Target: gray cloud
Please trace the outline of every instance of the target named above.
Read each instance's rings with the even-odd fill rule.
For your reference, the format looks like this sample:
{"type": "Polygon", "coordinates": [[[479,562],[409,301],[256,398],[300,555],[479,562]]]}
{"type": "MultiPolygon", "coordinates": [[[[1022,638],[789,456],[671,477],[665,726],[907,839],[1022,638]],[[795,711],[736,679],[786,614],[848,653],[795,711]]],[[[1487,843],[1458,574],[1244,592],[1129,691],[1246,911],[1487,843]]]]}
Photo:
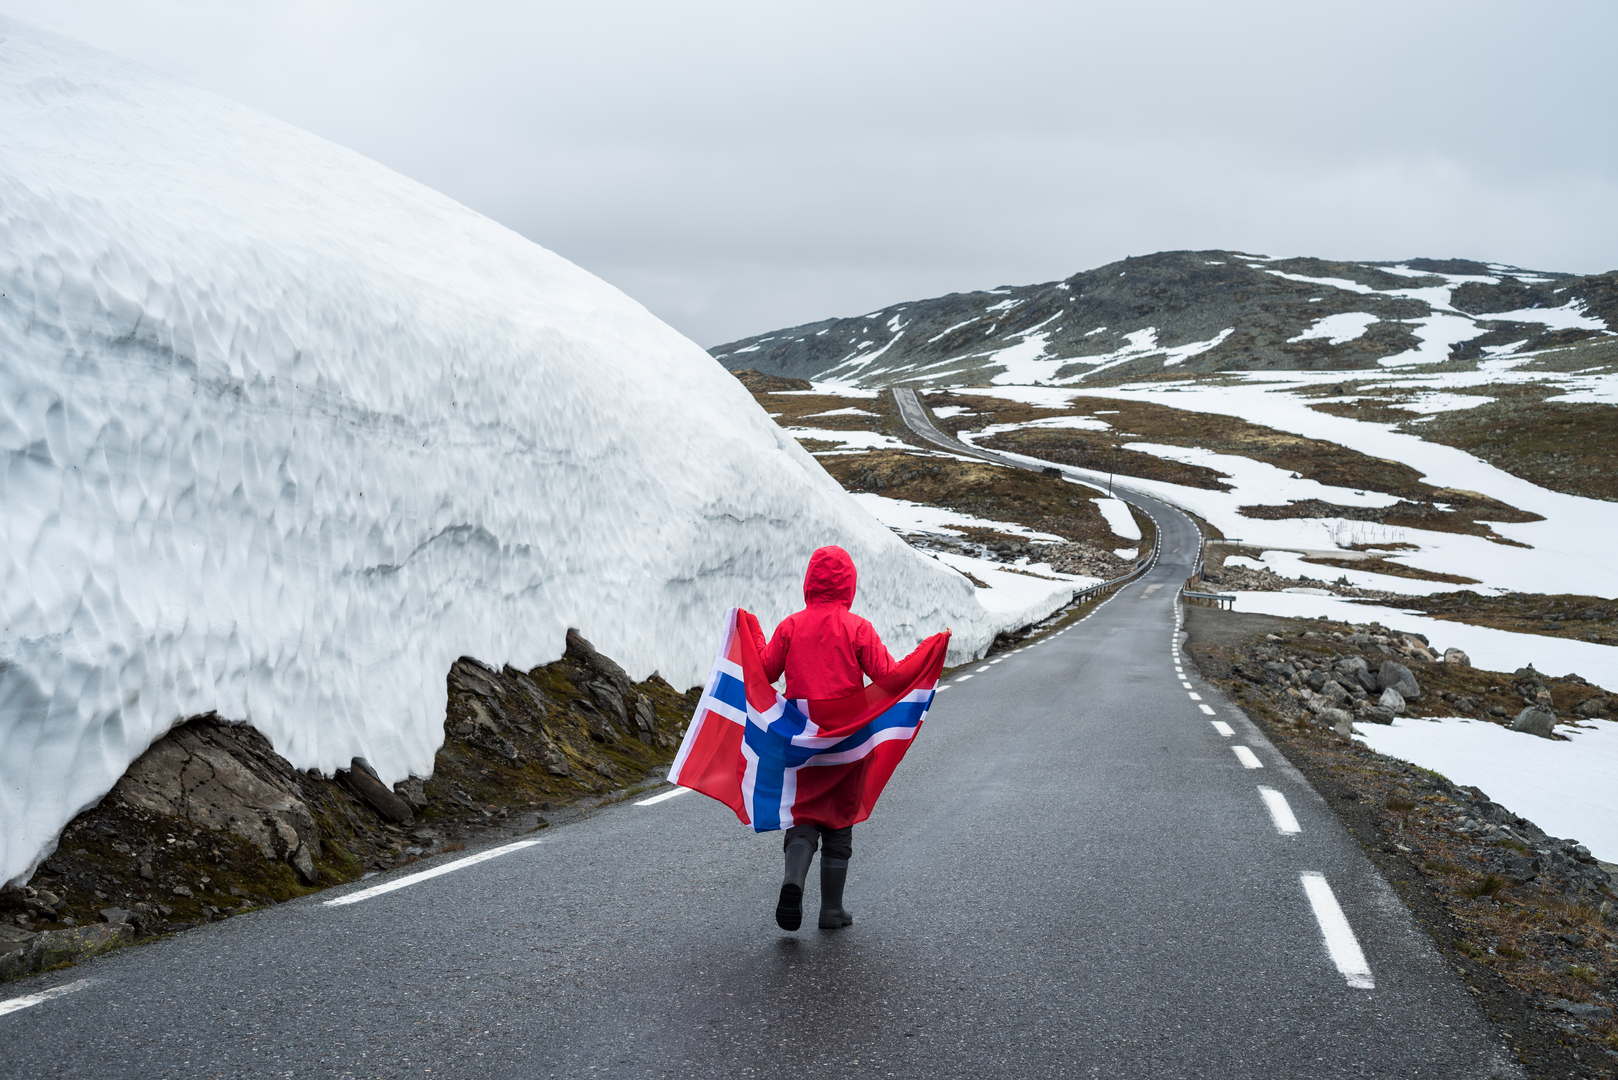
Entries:
{"type": "Polygon", "coordinates": [[[1348,258],[1473,257],[1583,273],[1618,267],[1617,69],[1606,53],[1618,27],[1612,3],[1189,3],[856,3],[327,4],[227,5],[86,0],[0,0],[0,10],[185,78],[349,146],[474,207],[612,281],[706,346],[758,331],[941,292],[1047,280],[1130,254],[1193,246],[1348,258]]]}

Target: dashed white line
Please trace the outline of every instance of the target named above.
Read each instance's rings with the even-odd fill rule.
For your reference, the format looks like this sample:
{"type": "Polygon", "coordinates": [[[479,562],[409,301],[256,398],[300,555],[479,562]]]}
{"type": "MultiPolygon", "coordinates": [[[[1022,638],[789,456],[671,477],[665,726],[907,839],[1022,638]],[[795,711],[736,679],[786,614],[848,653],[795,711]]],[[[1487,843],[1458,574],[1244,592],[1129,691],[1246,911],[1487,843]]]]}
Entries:
{"type": "Polygon", "coordinates": [[[969,673],[956,677],[951,684],[963,682],[973,677],[973,673],[969,673]]]}
{"type": "Polygon", "coordinates": [[[1202,701],[1201,696],[1197,693],[1193,691],[1188,693],[1189,698],[1194,701],[1202,701]]]}
{"type": "Polygon", "coordinates": [[[1258,790],[1269,812],[1276,829],[1283,834],[1293,834],[1301,832],[1301,827],[1283,794],[1277,790],[1261,786],[1258,790]]]}
{"type": "Polygon", "coordinates": [[[657,804],[690,792],[692,788],[677,787],[670,791],[664,792],[646,799],[635,802],[634,806],[648,806],[657,804]]]}
{"type": "Polygon", "coordinates": [[[354,903],[396,890],[510,853],[539,844],[539,840],[525,840],[495,848],[430,869],[333,899],[324,902],[323,906],[340,906],[354,903]]]}
{"type": "Polygon", "coordinates": [[[1370,990],[1375,988],[1374,979],[1357,940],[1328,883],[1322,874],[1315,872],[1302,872],[1301,880],[1321,930],[1327,949],[1332,961],[1351,987],[1370,990]]]}
{"type": "Polygon", "coordinates": [[[23,1010],[60,996],[66,995],[88,987],[92,984],[92,980],[83,979],[33,994],[0,1002],[0,1016],[23,1010]]]}
{"type": "Polygon", "coordinates": [[[1230,725],[1222,721],[1215,720],[1210,722],[1218,734],[1225,737],[1232,737],[1234,732],[1230,725]]]}
{"type": "Polygon", "coordinates": [[[1248,746],[1237,745],[1232,747],[1234,753],[1245,768],[1252,769],[1263,768],[1263,764],[1248,746]]]}
{"type": "Polygon", "coordinates": [[[1215,715],[1215,710],[1210,706],[1205,703],[1203,703],[1198,706],[1206,715],[1215,715]]]}
{"type": "Polygon", "coordinates": [[[1188,690],[1192,689],[1192,685],[1190,682],[1182,680],[1182,687],[1188,690]]]}

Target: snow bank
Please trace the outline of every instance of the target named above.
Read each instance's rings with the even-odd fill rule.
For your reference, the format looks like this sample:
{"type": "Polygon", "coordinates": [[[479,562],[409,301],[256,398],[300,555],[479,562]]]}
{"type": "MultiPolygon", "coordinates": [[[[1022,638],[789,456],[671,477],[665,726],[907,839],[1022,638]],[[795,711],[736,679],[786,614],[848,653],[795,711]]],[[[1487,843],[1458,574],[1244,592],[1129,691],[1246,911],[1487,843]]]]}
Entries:
{"type": "Polygon", "coordinates": [[[703,677],[724,609],[739,602],[770,625],[798,605],[802,568],[815,545],[842,543],[862,569],[857,606],[899,651],[948,623],[957,634],[952,663],[982,650],[1007,620],[983,608],[964,577],[912,551],[866,513],[703,352],[621,293],[507,229],[366,159],[264,116],[62,39],[0,19],[0,436],[5,514],[0,529],[0,881],[28,873],[66,821],[105,793],[134,758],[181,717],[209,710],[251,722],[297,767],[332,771],[363,754],[387,781],[429,773],[442,733],[446,670],[462,653],[524,667],[557,659],[573,626],[639,678],[658,670],[679,686],[703,677]]]}
{"type": "Polygon", "coordinates": [[[1618,863],[1618,723],[1597,720],[1578,727],[1559,725],[1556,732],[1569,736],[1570,742],[1547,740],[1482,721],[1453,718],[1434,720],[1399,718],[1391,726],[1357,725],[1364,741],[1375,750],[1440,773],[1459,784],[1479,787],[1493,800],[1533,822],[1550,835],[1579,840],[1600,860],[1618,863]]]}

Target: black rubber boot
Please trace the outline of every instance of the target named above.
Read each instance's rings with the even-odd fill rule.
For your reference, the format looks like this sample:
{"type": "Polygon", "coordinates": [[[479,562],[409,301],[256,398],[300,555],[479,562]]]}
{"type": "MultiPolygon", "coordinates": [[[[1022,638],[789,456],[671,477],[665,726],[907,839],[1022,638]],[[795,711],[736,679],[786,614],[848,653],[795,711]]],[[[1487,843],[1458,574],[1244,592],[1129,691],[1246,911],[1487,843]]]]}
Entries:
{"type": "Polygon", "coordinates": [[[843,906],[843,893],[847,878],[849,860],[822,857],[820,870],[821,890],[821,904],[818,924],[820,929],[837,929],[852,925],[853,917],[843,906]]]}
{"type": "Polygon", "coordinates": [[[776,921],[782,929],[791,931],[799,929],[802,919],[802,902],[806,877],[817,846],[812,840],[797,838],[788,843],[785,853],[785,874],[776,911],[776,921]]]}

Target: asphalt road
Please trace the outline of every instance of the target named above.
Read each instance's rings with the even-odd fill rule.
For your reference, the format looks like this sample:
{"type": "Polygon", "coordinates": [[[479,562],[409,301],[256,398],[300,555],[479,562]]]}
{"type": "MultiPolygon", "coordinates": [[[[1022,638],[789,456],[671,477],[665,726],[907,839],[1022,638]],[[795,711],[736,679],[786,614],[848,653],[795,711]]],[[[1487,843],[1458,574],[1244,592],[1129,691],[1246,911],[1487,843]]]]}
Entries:
{"type": "Polygon", "coordinates": [[[1028,648],[956,671],[870,821],[857,827],[847,901],[857,920],[849,930],[782,932],[772,922],[780,871],[780,837],[748,833],[722,806],[691,793],[646,805],[623,803],[536,835],[537,844],[349,904],[329,905],[359,883],[4,987],[0,1000],[67,986],[72,990],[0,1016],[0,1076],[201,1077],[1481,1077],[1518,1075],[1498,1034],[1333,813],[1242,715],[1181,663],[1175,592],[1198,554],[1194,526],[1167,506],[1147,502],[1163,537],[1159,563],[1081,622],[1028,648]]]}

